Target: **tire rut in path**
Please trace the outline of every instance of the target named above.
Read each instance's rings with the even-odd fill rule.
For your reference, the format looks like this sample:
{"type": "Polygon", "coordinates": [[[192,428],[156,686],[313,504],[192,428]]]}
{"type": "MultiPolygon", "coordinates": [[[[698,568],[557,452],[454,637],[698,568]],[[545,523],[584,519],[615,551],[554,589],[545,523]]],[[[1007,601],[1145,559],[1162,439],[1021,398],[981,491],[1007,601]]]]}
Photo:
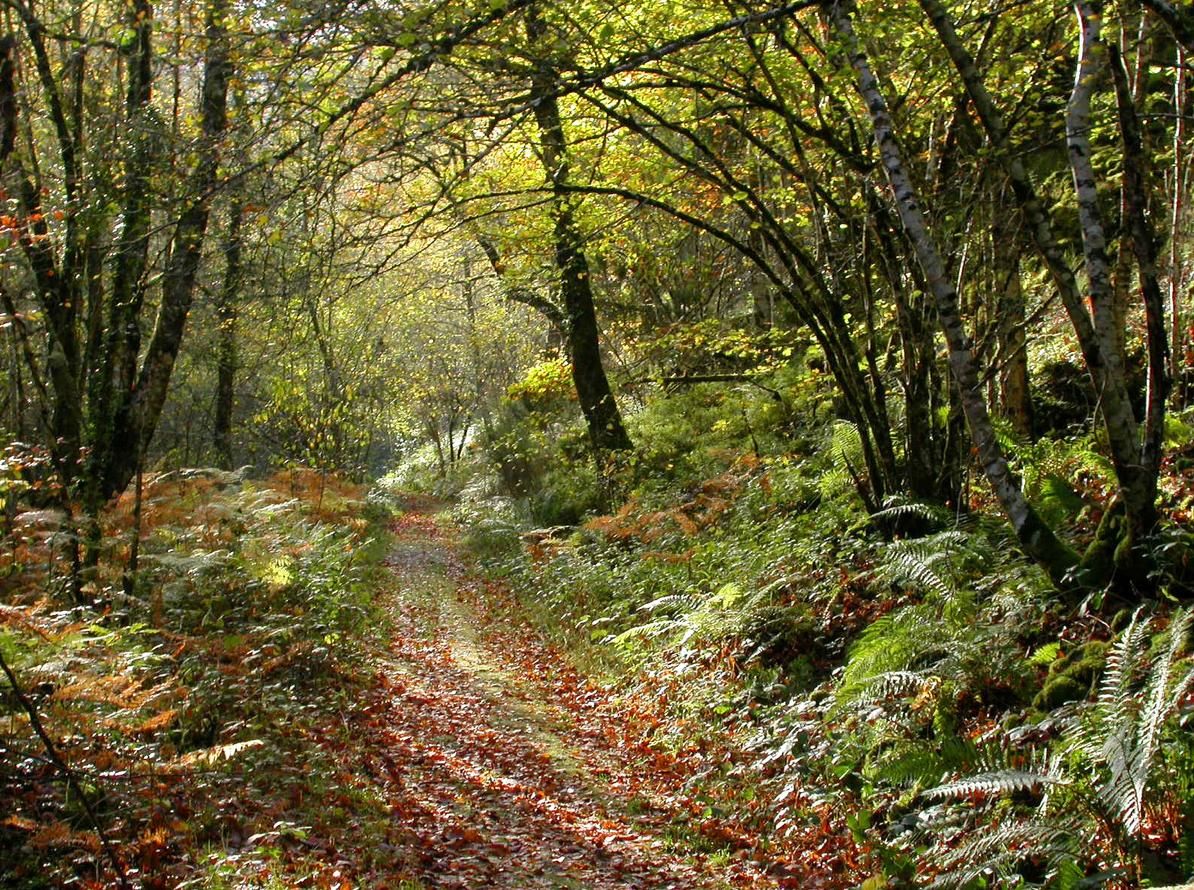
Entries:
{"type": "Polygon", "coordinates": [[[396,525],[396,545],[388,561],[395,577],[389,604],[394,634],[387,654],[379,660],[379,683],[367,708],[370,715],[372,772],[381,776],[391,812],[404,823],[419,851],[413,868],[423,887],[468,888],[711,888],[774,885],[756,873],[727,869],[679,851],[666,814],[652,802],[625,790],[637,786],[631,763],[602,758],[599,741],[573,730],[566,711],[541,685],[515,673],[519,661],[494,648],[508,638],[488,635],[482,616],[465,601],[462,588],[453,581],[454,549],[432,517],[412,512],[396,525]]]}

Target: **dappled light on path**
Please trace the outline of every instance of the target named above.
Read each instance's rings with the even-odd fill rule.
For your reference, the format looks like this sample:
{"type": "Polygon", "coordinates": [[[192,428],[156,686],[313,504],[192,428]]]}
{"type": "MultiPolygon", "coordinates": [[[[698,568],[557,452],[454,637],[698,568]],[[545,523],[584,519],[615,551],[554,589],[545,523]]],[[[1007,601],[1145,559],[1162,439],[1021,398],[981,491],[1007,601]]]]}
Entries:
{"type": "Polygon", "coordinates": [[[480,587],[461,584],[462,568],[432,516],[412,512],[396,522],[397,541],[388,563],[396,575],[392,602],[393,638],[366,706],[353,718],[365,735],[366,767],[384,791],[389,807],[419,850],[415,878],[431,887],[713,888],[731,886],[777,886],[744,856],[722,846],[714,856],[691,856],[692,848],[711,848],[689,833],[678,803],[647,794],[640,773],[658,765],[609,756],[608,741],[577,728],[549,686],[550,680],[518,665],[534,664],[533,639],[505,637],[466,600],[480,587]]]}

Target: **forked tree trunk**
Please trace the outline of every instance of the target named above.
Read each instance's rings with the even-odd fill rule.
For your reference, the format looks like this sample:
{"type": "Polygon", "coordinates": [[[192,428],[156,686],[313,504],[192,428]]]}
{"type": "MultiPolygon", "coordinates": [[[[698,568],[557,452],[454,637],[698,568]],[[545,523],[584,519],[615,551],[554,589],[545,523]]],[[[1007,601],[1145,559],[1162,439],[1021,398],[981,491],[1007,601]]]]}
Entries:
{"type": "Polygon", "coordinates": [[[1029,233],[1060,296],[1078,340],[1100,406],[1123,507],[1132,533],[1147,532],[1155,523],[1155,477],[1145,465],[1140,439],[1129,396],[1123,357],[1115,325],[1114,294],[1111,285],[1105,233],[1098,205],[1096,182],[1090,155],[1091,98],[1108,53],[1100,38],[1098,9],[1086,2],[1077,3],[1082,32],[1079,67],[1066,112],[1067,143],[1082,231],[1084,260],[1093,314],[1087,310],[1082,289],[1053,230],[1052,220],[1018,156],[1011,150],[1007,128],[986,87],[974,60],[960,40],[941,0],[919,0],[958,72],[991,143],[993,156],[1008,176],[1029,233]]]}
{"type": "Polygon", "coordinates": [[[902,262],[903,253],[895,223],[873,188],[867,188],[867,209],[878,250],[873,255],[882,269],[890,289],[902,355],[902,383],[904,410],[904,478],[908,491],[914,498],[931,501],[948,499],[953,494],[942,485],[944,465],[938,422],[934,418],[932,372],[935,365],[934,323],[924,296],[913,296],[902,262]]]}
{"type": "MultiPolygon", "coordinates": [[[[1107,380],[1119,380],[1126,394],[1126,367],[1107,246],[1106,229],[1101,212],[1090,137],[1092,130],[1091,105],[1097,83],[1106,70],[1110,53],[1101,33],[1102,14],[1101,3],[1078,0],[1074,4],[1079,19],[1081,36],[1078,68],[1066,115],[1066,138],[1077,201],[1087,280],[1093,314],[1095,337],[1099,347],[1107,380]]],[[[1139,439],[1138,425],[1129,403],[1117,406],[1105,405],[1103,413],[1112,446],[1112,457],[1120,487],[1120,495],[1127,520],[1127,534],[1136,539],[1152,530],[1156,523],[1157,468],[1150,465],[1145,446],[1139,439]]]]}
{"type": "Polygon", "coordinates": [[[198,272],[213,192],[217,183],[220,141],[227,124],[227,93],[231,70],[225,17],[226,0],[211,0],[207,13],[206,31],[207,45],[201,100],[201,139],[195,168],[186,186],[190,201],[175,226],[171,251],[162,276],[162,297],[155,326],[133,389],[122,398],[114,416],[117,424],[112,433],[106,462],[99,470],[101,491],[105,499],[123,491],[135,473],[138,456],[151,439],[161,413],[176,360],[180,350],[198,272]]]}

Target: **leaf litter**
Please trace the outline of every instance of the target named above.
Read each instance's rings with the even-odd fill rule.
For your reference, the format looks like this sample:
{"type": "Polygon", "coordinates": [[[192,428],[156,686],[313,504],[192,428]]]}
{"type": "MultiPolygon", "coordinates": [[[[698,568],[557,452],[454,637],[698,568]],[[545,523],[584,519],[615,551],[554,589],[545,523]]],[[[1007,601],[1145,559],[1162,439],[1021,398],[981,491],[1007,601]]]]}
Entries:
{"type": "Polygon", "coordinates": [[[416,849],[411,877],[426,886],[536,888],[700,888],[792,886],[756,860],[756,845],[729,825],[699,818],[699,807],[684,788],[684,776],[674,760],[635,741],[626,724],[634,719],[599,687],[583,680],[526,624],[510,617],[500,590],[468,573],[448,534],[429,512],[410,512],[394,524],[396,543],[387,563],[396,575],[388,608],[393,635],[364,706],[353,717],[365,765],[416,849]]]}

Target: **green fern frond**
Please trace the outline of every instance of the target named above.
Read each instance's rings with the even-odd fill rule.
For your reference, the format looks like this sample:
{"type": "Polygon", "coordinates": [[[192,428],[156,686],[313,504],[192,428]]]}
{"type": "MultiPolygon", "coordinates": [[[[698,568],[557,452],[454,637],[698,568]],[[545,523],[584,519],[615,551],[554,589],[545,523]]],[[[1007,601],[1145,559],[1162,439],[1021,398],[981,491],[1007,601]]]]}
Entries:
{"type": "Polygon", "coordinates": [[[845,490],[855,485],[867,475],[865,456],[861,435],[857,426],[849,421],[837,420],[832,426],[824,449],[829,457],[831,468],[821,479],[822,489],[827,495],[845,490]]]}
{"type": "Polygon", "coordinates": [[[1178,667],[1178,661],[1185,648],[1194,614],[1188,609],[1175,614],[1168,629],[1165,649],[1149,673],[1144,696],[1145,703],[1138,735],[1140,740],[1140,758],[1150,764],[1154,756],[1161,728],[1168,716],[1184,697],[1194,679],[1194,670],[1188,671],[1174,683],[1174,672],[1178,667]]]}
{"type": "Polygon", "coordinates": [[[666,645],[680,648],[695,640],[714,638],[731,634],[743,624],[743,617],[770,599],[772,591],[767,590],[745,593],[737,584],[729,583],[710,593],[701,594],[690,592],[667,594],[639,606],[636,612],[663,616],[631,628],[612,638],[615,645],[626,645],[634,641],[670,639],[666,645]]]}
{"type": "Polygon", "coordinates": [[[889,496],[884,500],[882,509],[871,514],[871,518],[876,520],[915,517],[935,523],[940,523],[949,519],[952,515],[940,507],[896,496],[889,496]]]}
{"type": "Polygon", "coordinates": [[[637,625],[614,636],[611,641],[615,646],[625,646],[631,643],[643,640],[653,640],[667,635],[675,630],[678,624],[672,619],[663,619],[638,625],[637,625]]]}
{"type": "Polygon", "coordinates": [[[938,861],[943,870],[930,886],[937,887],[964,887],[979,884],[991,886],[990,877],[995,874],[1005,879],[1013,874],[1022,861],[1031,857],[1048,863],[1050,874],[1057,875],[1084,852],[1080,840],[1080,822],[1072,818],[1048,823],[1027,819],[1007,822],[990,830],[973,834],[954,848],[937,848],[938,861]]]}
{"type": "Polygon", "coordinates": [[[144,561],[157,564],[179,575],[197,576],[210,571],[221,569],[227,566],[232,556],[230,551],[222,549],[208,551],[196,550],[188,554],[168,553],[146,554],[141,557],[144,561]]]}
{"type": "MultiPolygon", "coordinates": [[[[1046,884],[1055,887],[1099,886],[1109,875],[1088,876],[1082,864],[1091,865],[1090,840],[1098,833],[1118,844],[1119,861],[1125,865],[1140,857],[1140,835],[1145,812],[1156,792],[1158,764],[1164,762],[1164,738],[1171,719],[1194,685],[1194,670],[1185,654],[1194,619],[1191,610],[1175,612],[1164,635],[1154,634],[1156,619],[1140,610],[1111,645],[1096,699],[1079,711],[1052,752],[1031,751],[1027,764],[1013,748],[1002,751],[1009,763],[991,770],[1001,751],[992,750],[988,766],[920,793],[922,801],[937,802],[920,815],[926,826],[935,818],[942,832],[933,851],[933,861],[946,867],[937,886],[966,886],[968,882],[983,882],[990,887],[994,875],[1017,875],[1019,864],[1032,859],[1035,871],[1046,865],[1046,884]],[[957,802],[1027,793],[1039,797],[1035,809],[997,827],[971,813],[963,817],[957,802]],[[976,828],[959,832],[959,818],[976,821],[976,828]]],[[[907,767],[893,757],[892,774],[914,776],[916,767],[931,768],[932,759],[909,754],[907,767]]],[[[1001,807],[988,810],[1006,820],[1009,813],[1001,807]]]]}
{"type": "Polygon", "coordinates": [[[924,693],[939,684],[937,678],[917,672],[904,670],[896,670],[883,673],[870,679],[867,683],[865,698],[860,697],[859,703],[876,703],[893,698],[903,698],[924,693]]]}
{"type": "Polygon", "coordinates": [[[923,605],[909,607],[881,617],[866,628],[850,649],[850,657],[837,693],[839,706],[851,702],[868,689],[872,680],[877,677],[906,669],[923,649],[924,642],[939,629],[936,610],[923,605]]]}
{"type": "Polygon", "coordinates": [[[836,420],[833,425],[830,433],[829,452],[835,463],[841,468],[852,474],[861,474],[865,462],[863,446],[860,432],[856,424],[843,420],[836,420]]]}
{"type": "Polygon", "coordinates": [[[1031,653],[1027,659],[1027,663],[1035,667],[1046,667],[1057,660],[1061,652],[1061,644],[1055,641],[1041,646],[1031,653]]]}
{"type": "Polygon", "coordinates": [[[1175,671],[1188,637],[1193,613],[1185,609],[1175,614],[1166,635],[1165,645],[1142,681],[1136,679],[1146,666],[1150,621],[1139,621],[1139,612],[1117,641],[1108,663],[1109,678],[1104,683],[1094,710],[1094,718],[1082,737],[1083,749],[1092,754],[1093,742],[1102,736],[1097,759],[1108,767],[1108,780],[1099,793],[1104,803],[1130,837],[1138,836],[1143,818],[1146,793],[1156,759],[1161,729],[1190,687],[1194,674],[1188,671],[1175,679],[1175,671]]]}
{"type": "Polygon", "coordinates": [[[1104,480],[1114,478],[1114,470],[1109,460],[1095,448],[1089,439],[1074,441],[1042,441],[1027,454],[1023,454],[1024,449],[1020,449],[1023,458],[1025,490],[1033,497],[1038,497],[1049,479],[1068,480],[1083,474],[1104,480]]]}
{"type": "Polygon", "coordinates": [[[939,602],[928,602],[906,607],[877,619],[863,632],[850,649],[849,659],[835,697],[835,711],[864,699],[874,699],[874,681],[889,675],[897,682],[901,672],[910,672],[919,677],[918,683],[933,675],[953,675],[959,671],[975,645],[977,605],[972,595],[958,594],[939,602]]]}
{"type": "Polygon", "coordinates": [[[916,787],[939,784],[949,775],[971,768],[977,763],[987,759],[988,755],[967,739],[952,737],[935,746],[920,739],[905,740],[892,746],[878,758],[868,774],[871,780],[885,785],[899,787],[916,787]]]}
{"type": "Polygon", "coordinates": [[[1038,791],[1049,785],[1064,784],[1064,780],[1040,772],[1014,769],[1006,769],[995,772],[983,773],[974,775],[927,790],[922,794],[930,800],[955,800],[964,799],[977,794],[1004,796],[1023,791],[1038,791]]]}
{"type": "Polygon", "coordinates": [[[1075,518],[1088,504],[1065,478],[1055,475],[1049,475],[1041,481],[1039,494],[1036,500],[1036,507],[1044,515],[1057,523],[1075,518]]]}
{"type": "Polygon", "coordinates": [[[667,594],[638,607],[636,611],[647,613],[654,613],[672,610],[682,612],[693,611],[699,608],[701,604],[699,599],[693,595],[688,593],[667,594]]]}
{"type": "Polygon", "coordinates": [[[1112,708],[1114,713],[1123,713],[1135,699],[1135,677],[1144,656],[1144,648],[1148,638],[1148,623],[1139,619],[1142,609],[1138,609],[1127,627],[1116,640],[1108,654],[1098,696],[1099,707],[1112,708]]]}
{"type": "Polygon", "coordinates": [[[901,578],[910,580],[927,590],[942,597],[947,597],[957,590],[957,584],[951,577],[935,570],[935,564],[948,561],[949,557],[958,552],[964,543],[964,536],[957,532],[946,532],[924,538],[896,542],[885,548],[883,574],[896,579],[901,578]]]}
{"type": "Polygon", "coordinates": [[[900,746],[896,751],[887,753],[868,773],[868,778],[885,786],[898,787],[918,787],[928,783],[939,782],[948,769],[943,765],[941,756],[931,747],[919,741],[900,746]]]}

